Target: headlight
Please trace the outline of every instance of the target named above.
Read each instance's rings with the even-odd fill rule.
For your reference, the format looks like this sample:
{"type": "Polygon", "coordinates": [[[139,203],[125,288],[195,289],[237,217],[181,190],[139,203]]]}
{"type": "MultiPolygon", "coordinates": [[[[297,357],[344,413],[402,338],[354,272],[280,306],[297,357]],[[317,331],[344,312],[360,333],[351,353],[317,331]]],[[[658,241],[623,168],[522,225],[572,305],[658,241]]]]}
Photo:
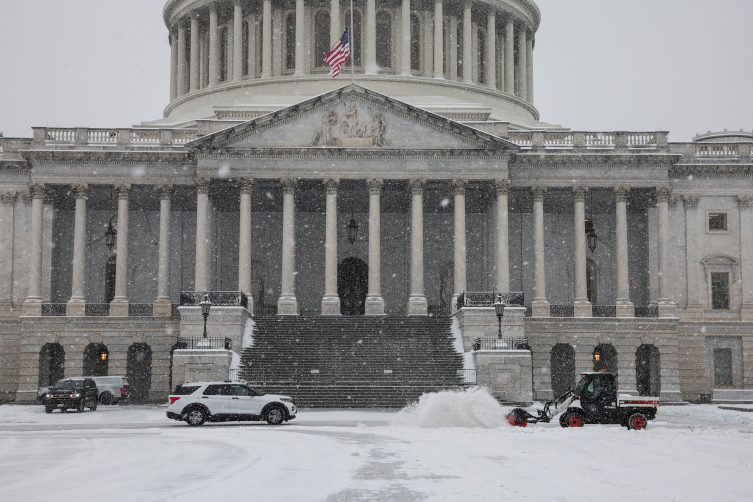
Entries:
{"type": "Polygon", "coordinates": [[[280,401],[284,402],[288,402],[291,403],[294,401],[290,398],[280,398],[280,401]]]}
{"type": "Polygon", "coordinates": [[[80,397],[81,395],[77,393],[75,394],[73,394],[72,397],[80,397]]]}
{"type": "Polygon", "coordinates": [[[49,393],[48,398],[54,398],[55,396],[51,394],[50,395],[49,393]]]}

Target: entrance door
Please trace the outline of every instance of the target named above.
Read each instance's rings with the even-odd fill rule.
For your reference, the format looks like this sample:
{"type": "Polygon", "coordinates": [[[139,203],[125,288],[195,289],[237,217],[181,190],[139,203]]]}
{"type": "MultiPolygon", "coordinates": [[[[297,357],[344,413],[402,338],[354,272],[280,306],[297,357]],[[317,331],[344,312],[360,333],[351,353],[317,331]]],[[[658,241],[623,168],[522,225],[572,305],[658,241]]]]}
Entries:
{"type": "Polygon", "coordinates": [[[362,260],[354,257],[350,257],[342,261],[338,266],[338,294],[341,304],[341,315],[365,315],[365,301],[368,291],[368,265],[362,260]]]}
{"type": "Polygon", "coordinates": [[[575,387],[575,352],[572,346],[568,344],[560,343],[554,346],[551,352],[550,362],[551,364],[551,384],[555,399],[562,395],[567,391],[575,387]]]}
{"type": "Polygon", "coordinates": [[[636,379],[637,389],[640,396],[654,396],[658,397],[660,394],[660,356],[658,348],[653,345],[643,344],[636,350],[636,379]]]}

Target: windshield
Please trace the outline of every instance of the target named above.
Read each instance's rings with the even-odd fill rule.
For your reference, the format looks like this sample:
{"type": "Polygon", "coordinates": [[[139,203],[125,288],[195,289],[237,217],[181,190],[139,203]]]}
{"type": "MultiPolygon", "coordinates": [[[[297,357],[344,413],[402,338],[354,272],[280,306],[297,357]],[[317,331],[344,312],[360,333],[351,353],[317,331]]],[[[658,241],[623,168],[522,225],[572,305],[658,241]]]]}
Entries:
{"type": "Polygon", "coordinates": [[[65,380],[61,380],[56,383],[54,387],[55,390],[70,389],[83,389],[83,381],[79,380],[77,381],[65,380]]]}
{"type": "Polygon", "coordinates": [[[587,377],[583,377],[578,383],[575,390],[575,394],[578,395],[582,395],[591,382],[589,378],[587,377]]]}

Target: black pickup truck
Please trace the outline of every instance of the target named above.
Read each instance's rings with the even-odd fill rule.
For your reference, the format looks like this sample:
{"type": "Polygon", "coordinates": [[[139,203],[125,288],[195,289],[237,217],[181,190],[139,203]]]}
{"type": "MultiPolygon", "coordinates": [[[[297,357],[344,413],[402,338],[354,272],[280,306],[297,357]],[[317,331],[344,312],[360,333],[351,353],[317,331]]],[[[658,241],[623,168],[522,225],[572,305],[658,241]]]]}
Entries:
{"type": "Polygon", "coordinates": [[[60,380],[52,387],[45,401],[45,409],[46,413],[51,413],[55,409],[60,409],[63,413],[69,409],[74,409],[80,413],[84,411],[86,407],[93,411],[97,409],[99,394],[96,384],[91,378],[81,377],[79,378],[71,378],[60,380]]]}

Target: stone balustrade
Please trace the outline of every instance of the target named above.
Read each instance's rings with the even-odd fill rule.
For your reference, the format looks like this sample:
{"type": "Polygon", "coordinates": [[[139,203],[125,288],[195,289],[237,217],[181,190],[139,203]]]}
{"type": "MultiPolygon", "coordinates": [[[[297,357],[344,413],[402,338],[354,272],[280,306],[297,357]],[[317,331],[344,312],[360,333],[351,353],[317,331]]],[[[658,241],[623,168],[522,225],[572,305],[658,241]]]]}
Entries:
{"type": "Polygon", "coordinates": [[[753,143],[734,142],[718,143],[703,143],[693,142],[691,143],[672,143],[671,148],[671,153],[681,154],[687,160],[702,161],[727,160],[731,161],[750,162],[753,157],[753,143]]]}
{"type": "Polygon", "coordinates": [[[668,132],[583,132],[561,131],[509,131],[509,139],[524,149],[530,149],[536,151],[551,149],[569,149],[578,150],[601,149],[621,151],[643,149],[665,151],[669,149],[668,132]]]}
{"type": "Polygon", "coordinates": [[[65,128],[35,127],[33,131],[32,147],[37,148],[49,146],[116,146],[120,147],[129,146],[153,146],[160,147],[181,146],[197,138],[196,130],[176,129],[117,129],[83,128],[65,128]]]}

